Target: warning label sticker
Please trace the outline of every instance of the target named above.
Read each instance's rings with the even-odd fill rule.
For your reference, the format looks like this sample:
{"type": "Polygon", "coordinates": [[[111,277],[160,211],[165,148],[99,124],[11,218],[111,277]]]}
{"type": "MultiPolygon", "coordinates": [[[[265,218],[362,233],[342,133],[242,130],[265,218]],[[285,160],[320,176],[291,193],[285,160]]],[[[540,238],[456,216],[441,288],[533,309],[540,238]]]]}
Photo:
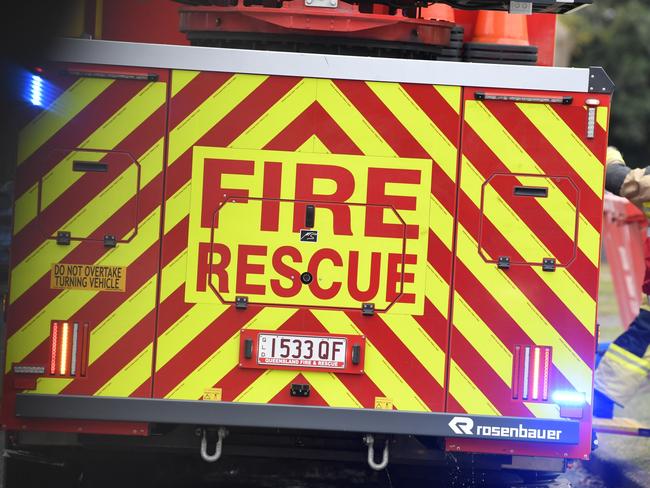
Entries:
{"type": "Polygon", "coordinates": [[[124,292],[126,287],[126,266],[93,265],[62,263],[52,264],[50,287],[53,289],[77,289],[103,291],[124,292]]]}

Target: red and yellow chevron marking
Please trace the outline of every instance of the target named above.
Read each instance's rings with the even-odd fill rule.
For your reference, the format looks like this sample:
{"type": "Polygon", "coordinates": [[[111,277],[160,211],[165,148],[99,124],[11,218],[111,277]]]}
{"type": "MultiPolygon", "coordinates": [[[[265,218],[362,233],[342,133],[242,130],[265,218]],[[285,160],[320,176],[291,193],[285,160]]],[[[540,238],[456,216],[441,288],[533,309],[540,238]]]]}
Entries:
{"type": "MultiPolygon", "coordinates": [[[[88,323],[90,330],[87,376],[78,378],[52,377],[39,378],[35,392],[151,396],[151,379],[133,385],[129,371],[151,369],[154,334],[161,217],[161,201],[168,73],[163,70],[156,72],[160,79],[154,82],[121,79],[79,78],[71,84],[67,78],[49,77],[54,85],[68,87],[51,106],[21,132],[16,188],[16,201],[12,257],[10,306],[8,312],[8,330],[6,372],[15,363],[48,364],[50,320],[64,320],[88,323]],[[50,288],[49,272],[52,263],[77,263],[126,267],[126,289],[124,293],[83,290],[55,290],[50,288]],[[88,173],[73,171],[73,161],[107,163],[108,173],[88,173]],[[58,230],[65,230],[81,240],[72,240],[70,245],[58,245],[47,237],[58,230]],[[103,237],[107,232],[127,241],[111,249],[103,246],[103,237]]],[[[13,390],[5,384],[5,394],[13,390]]]]}
{"type": "MultiPolygon", "coordinates": [[[[603,166],[606,137],[602,118],[593,140],[585,139],[583,99],[570,106],[527,103],[510,104],[475,101],[472,91],[465,94],[465,117],[458,214],[458,227],[450,359],[461,366],[470,380],[478,385],[501,415],[558,417],[558,410],[545,402],[514,401],[511,389],[514,345],[546,345],[553,349],[550,383],[552,388],[582,390],[589,399],[591,387],[602,208],[603,166]],[[494,264],[498,256],[509,256],[514,264],[539,262],[541,257],[556,257],[558,266],[554,272],[546,272],[538,265],[514,265],[505,272],[494,264]],[[548,198],[513,197],[513,185],[543,187],[548,188],[548,198]],[[494,174],[513,174],[508,181],[484,184],[494,174]],[[476,253],[480,239],[483,256],[476,253]]],[[[451,373],[449,387],[451,411],[483,413],[482,407],[463,404],[453,392],[463,387],[464,379],[451,373]]]]}
{"type": "MultiPolygon", "coordinates": [[[[183,302],[182,313],[161,317],[154,396],[181,399],[199,399],[207,388],[221,387],[224,400],[255,402],[292,402],[285,387],[301,374],[319,394],[318,402],[331,406],[372,407],[376,396],[393,397],[395,408],[424,411],[442,409],[449,290],[453,220],[450,216],[437,230],[436,241],[447,245],[445,253],[429,251],[431,258],[426,268],[426,291],[430,286],[439,292],[425,293],[426,297],[435,297],[435,303],[424,298],[426,313],[422,316],[380,314],[368,320],[360,320],[360,312],[267,307],[236,311],[229,307],[183,302]],[[254,371],[239,368],[239,330],[243,327],[257,329],[363,334],[367,337],[366,374],[355,378],[342,374],[314,372],[254,371]],[[429,285],[431,273],[439,279],[429,285]]],[[[429,193],[430,205],[452,212],[457,154],[459,89],[381,84],[235,75],[221,86],[232,90],[227,98],[238,104],[223,118],[215,118],[208,98],[202,98],[194,112],[191,141],[170,135],[170,166],[168,177],[166,218],[163,258],[173,264],[162,272],[162,310],[167,310],[167,302],[176,304],[187,297],[187,260],[195,251],[187,251],[189,216],[194,191],[190,183],[192,176],[192,147],[336,154],[351,154],[381,158],[422,158],[435,160],[432,170],[436,179],[443,175],[446,183],[429,193]]],[[[201,74],[194,81],[198,86],[208,78],[218,80],[217,74],[201,74]]],[[[230,187],[240,187],[245,178],[229,178],[230,187]]],[[[197,106],[189,84],[187,106],[197,106]]],[[[182,109],[172,103],[171,112],[182,109]]]]}
{"type": "MultiPolygon", "coordinates": [[[[204,388],[224,382],[224,399],[282,401],[277,394],[295,377],[284,372],[254,373],[237,371],[237,333],[243,327],[293,330],[354,331],[368,335],[367,374],[357,380],[330,373],[305,372],[302,377],[314,386],[323,404],[358,407],[374,405],[375,396],[390,396],[398,409],[439,410],[443,407],[443,390],[451,253],[430,252],[426,278],[436,276],[431,286],[442,293],[427,291],[426,314],[404,321],[377,317],[363,323],[354,313],[266,307],[241,313],[228,306],[185,303],[183,290],[186,281],[192,147],[201,146],[349,154],[428,159],[435,154],[434,175],[444,175],[448,183],[430,194],[432,208],[453,210],[454,183],[458,124],[442,116],[457,117],[460,89],[305,80],[256,76],[177,72],[172,75],[169,109],[169,140],[160,298],[160,319],[156,342],[155,395],[173,398],[201,398],[204,388]],[[435,137],[431,138],[423,127],[433,128],[435,137]]],[[[40,378],[36,392],[117,396],[150,395],[156,287],[157,231],[161,212],[154,196],[161,182],[164,135],[155,125],[163,120],[166,90],[164,82],[127,86],[121,81],[83,79],[64,92],[56,104],[69,108],[67,119],[36,122],[26,130],[34,147],[25,146],[22,167],[39,168],[37,176],[26,173],[20,181],[14,241],[21,244],[13,270],[7,372],[13,363],[44,360],[47,356],[48,323],[54,318],[88,321],[91,327],[88,375],[84,378],[40,378]],[[70,165],[81,152],[52,152],[59,147],[89,149],[83,159],[106,162],[114,150],[133,154],[141,168],[137,235],[131,242],[108,251],[94,242],[74,242],[64,247],[42,239],[40,220],[47,215],[50,229],[71,229],[72,234],[97,237],[109,227],[121,238],[131,230],[124,219],[133,210],[132,178],[125,173],[103,186],[85,175],[71,174],[70,165]],[[128,265],[128,278],[126,295],[78,290],[49,290],[47,276],[52,261],[128,265]],[[48,184],[38,211],[36,197],[44,181],[48,184]]],[[[451,219],[430,235],[450,249],[453,227],[451,219]]]]}
{"type": "MultiPolygon", "coordinates": [[[[395,409],[520,416],[557,417],[559,412],[550,403],[513,400],[512,381],[514,345],[539,345],[553,348],[550,386],[588,392],[591,387],[601,217],[608,102],[603,96],[598,112],[595,139],[585,139],[584,95],[576,95],[572,106],[475,101],[472,89],[436,86],[183,71],[161,72],[157,82],[83,78],[67,82],[53,112],[45,112],[25,129],[20,147],[8,331],[6,373],[14,363],[47,364],[50,320],[86,321],[91,326],[87,376],[39,378],[35,393],[200,399],[208,388],[221,388],[223,401],[320,405],[374,409],[376,397],[388,398],[395,409]],[[412,216],[405,212],[405,224],[418,224],[417,264],[404,262],[403,272],[417,275],[413,291],[416,305],[364,317],[347,298],[335,304],[270,302],[238,310],[233,305],[197,295],[192,273],[200,262],[196,252],[197,239],[210,242],[209,227],[200,224],[204,193],[221,188],[247,188],[247,197],[260,198],[269,188],[277,198],[296,198],[248,174],[223,174],[213,187],[199,188],[201,166],[207,159],[252,160],[259,166],[271,156],[274,163],[288,166],[346,162],[360,182],[367,167],[416,167],[426,175],[422,194],[403,193],[406,183],[387,183],[387,195],[408,195],[418,202],[412,216]],[[241,329],[363,335],[366,343],[363,374],[239,368],[239,336],[241,329]],[[60,262],[127,266],[127,287],[125,293],[49,289],[50,264],[60,262]],[[103,179],[70,170],[73,162],[80,159],[107,163],[114,173],[103,179]],[[290,398],[287,386],[293,382],[309,382],[314,393],[307,399],[290,398]],[[547,188],[545,198],[515,197],[514,186],[547,188]],[[84,239],[63,246],[46,237],[64,229],[84,239]],[[131,239],[109,250],[101,243],[105,233],[131,239]],[[135,165],[123,163],[126,153],[139,165],[139,193],[134,192],[135,165]],[[495,266],[499,256],[509,256],[513,265],[506,271],[495,266]],[[542,258],[556,258],[555,272],[542,271],[542,258]]],[[[333,191],[325,178],[317,181],[322,195],[333,191]]],[[[355,192],[352,204],[364,204],[368,195],[355,192]]],[[[288,175],[280,184],[295,188],[295,176],[288,175]]],[[[274,242],[272,237],[259,234],[259,242],[274,242]]],[[[382,246],[377,239],[368,249],[382,246]]]]}

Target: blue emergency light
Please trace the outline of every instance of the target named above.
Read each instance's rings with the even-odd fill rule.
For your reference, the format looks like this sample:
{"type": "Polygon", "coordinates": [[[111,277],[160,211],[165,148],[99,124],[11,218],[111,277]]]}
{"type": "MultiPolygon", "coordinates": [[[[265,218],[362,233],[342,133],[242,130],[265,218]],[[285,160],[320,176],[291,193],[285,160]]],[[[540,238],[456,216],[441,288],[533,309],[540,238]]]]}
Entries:
{"type": "Polygon", "coordinates": [[[558,390],[553,393],[551,397],[553,402],[559,405],[564,406],[583,406],[586,402],[585,394],[574,390],[558,390]]]}

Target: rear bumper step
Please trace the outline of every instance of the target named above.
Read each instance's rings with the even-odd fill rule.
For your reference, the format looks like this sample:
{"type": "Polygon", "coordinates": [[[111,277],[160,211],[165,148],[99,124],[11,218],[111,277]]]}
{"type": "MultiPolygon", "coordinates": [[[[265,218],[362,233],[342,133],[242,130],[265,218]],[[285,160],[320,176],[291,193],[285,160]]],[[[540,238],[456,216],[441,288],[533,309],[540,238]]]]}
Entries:
{"type": "Polygon", "coordinates": [[[18,394],[16,400],[16,413],[18,417],[107,421],[118,421],[179,424],[299,429],[433,436],[569,444],[579,444],[580,423],[574,420],[484,416],[445,413],[301,406],[140,398],[92,397],[63,395],[18,394]]]}

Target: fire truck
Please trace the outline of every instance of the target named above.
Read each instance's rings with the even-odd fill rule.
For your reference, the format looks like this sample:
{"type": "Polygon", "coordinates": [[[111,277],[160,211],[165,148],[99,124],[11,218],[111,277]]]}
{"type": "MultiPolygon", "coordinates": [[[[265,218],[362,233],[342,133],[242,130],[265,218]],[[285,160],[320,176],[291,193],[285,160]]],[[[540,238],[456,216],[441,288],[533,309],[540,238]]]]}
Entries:
{"type": "Polygon", "coordinates": [[[168,2],[148,20],[140,16],[130,37],[116,41],[101,35],[60,39],[32,76],[29,95],[35,111],[19,137],[7,318],[2,420],[10,446],[22,448],[117,444],[194,449],[205,461],[216,462],[222,454],[290,451],[292,456],[351,456],[377,470],[396,464],[476,461],[495,469],[560,473],[570,459],[588,459],[592,449],[592,397],[605,157],[612,83],[601,68],[552,68],[554,17],[590,2],[542,0],[517,2],[453,0],[437,5],[411,1],[220,1],[168,2]],[[182,38],[176,45],[142,41],[142,29],[156,31],[157,16],[179,10],[182,38]],[[542,40],[537,47],[513,32],[514,26],[542,40]]]}

